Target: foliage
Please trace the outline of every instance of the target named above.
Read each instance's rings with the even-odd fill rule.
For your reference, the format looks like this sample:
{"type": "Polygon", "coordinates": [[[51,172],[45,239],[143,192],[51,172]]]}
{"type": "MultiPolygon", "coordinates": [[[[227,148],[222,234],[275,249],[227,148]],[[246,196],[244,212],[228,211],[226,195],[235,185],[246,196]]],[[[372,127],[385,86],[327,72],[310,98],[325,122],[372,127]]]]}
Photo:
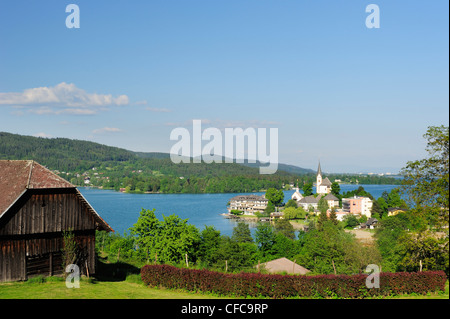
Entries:
{"type": "Polygon", "coordinates": [[[326,213],[329,208],[329,206],[327,200],[322,196],[319,200],[318,205],[318,209],[320,213],[326,214],[326,213]]]}
{"type": "Polygon", "coordinates": [[[402,271],[436,270],[443,270],[449,275],[449,268],[448,270],[449,260],[448,242],[445,238],[436,236],[434,232],[426,231],[428,232],[415,232],[402,234],[399,238],[399,254],[404,257],[399,262],[398,269],[402,271]]]}
{"type": "Polygon", "coordinates": [[[405,168],[400,172],[404,175],[403,184],[403,190],[407,195],[410,206],[413,207],[413,213],[420,216],[427,221],[427,224],[436,229],[446,229],[448,235],[449,215],[449,126],[430,126],[424,136],[427,141],[426,151],[428,152],[428,157],[424,159],[408,162],[405,168]]]}
{"type": "Polygon", "coordinates": [[[287,238],[292,239],[292,240],[295,239],[295,233],[294,229],[292,225],[288,220],[284,219],[277,219],[275,222],[274,229],[275,227],[275,234],[280,234],[287,238]]]}
{"type": "Polygon", "coordinates": [[[304,184],[302,190],[303,190],[303,194],[306,198],[306,196],[310,196],[313,195],[313,184],[312,182],[310,183],[306,183],[304,184]]]}
{"type": "Polygon", "coordinates": [[[408,293],[424,294],[445,289],[446,275],[442,272],[398,273],[397,274],[385,273],[380,273],[380,289],[370,289],[366,287],[366,281],[367,275],[362,274],[356,275],[321,275],[315,276],[293,275],[273,275],[257,273],[248,273],[228,274],[207,270],[180,268],[167,265],[146,265],[141,270],[141,278],[144,283],[152,287],[162,287],[176,289],[182,289],[195,292],[199,291],[215,293],[220,295],[233,296],[282,298],[298,296],[303,297],[319,296],[325,298],[329,297],[346,298],[363,298],[371,296],[386,296],[395,294],[408,293]]]}
{"type": "Polygon", "coordinates": [[[287,203],[285,204],[285,208],[297,208],[298,206],[297,201],[293,200],[294,199],[289,199],[287,203]]]}
{"type": "Polygon", "coordinates": [[[342,198],[350,198],[356,196],[364,197],[368,197],[372,200],[374,200],[374,198],[369,192],[365,191],[364,187],[360,186],[355,190],[349,191],[343,193],[342,198]]]}
{"type": "Polygon", "coordinates": [[[334,224],[330,221],[325,221],[320,229],[313,228],[305,234],[300,252],[296,257],[297,261],[305,267],[315,273],[328,274],[336,273],[341,274],[349,274],[361,272],[366,265],[371,264],[378,264],[381,260],[378,252],[374,246],[364,247],[357,242],[352,234],[346,232],[340,227],[334,224]]]}
{"type": "Polygon", "coordinates": [[[265,198],[269,200],[273,205],[278,206],[283,202],[284,197],[284,193],[282,190],[278,190],[274,188],[270,188],[266,191],[265,196],[265,198]]]}
{"type": "Polygon", "coordinates": [[[236,227],[233,228],[232,239],[232,240],[237,242],[238,243],[252,243],[253,241],[250,230],[248,224],[243,222],[239,222],[236,227]]]}
{"type": "Polygon", "coordinates": [[[288,220],[295,219],[303,219],[305,218],[307,213],[303,208],[304,207],[294,207],[290,206],[292,207],[286,207],[283,211],[283,218],[288,220]]]}
{"type": "Polygon", "coordinates": [[[142,209],[140,216],[136,224],[130,228],[132,235],[136,236],[136,242],[141,254],[148,256],[154,256],[160,262],[176,264],[182,262],[185,258],[185,254],[188,254],[189,258],[195,260],[196,258],[196,249],[200,241],[200,237],[197,227],[187,224],[187,219],[180,219],[177,215],[163,216],[163,221],[159,221],[156,217],[153,210],[148,210],[142,209]]]}
{"type": "Polygon", "coordinates": [[[261,256],[263,258],[269,254],[275,241],[275,235],[272,226],[266,223],[258,223],[255,233],[255,241],[256,243],[261,256]]]}
{"type": "Polygon", "coordinates": [[[401,251],[401,244],[400,239],[402,235],[406,234],[411,227],[412,223],[410,214],[401,213],[400,214],[383,219],[379,224],[375,231],[376,243],[382,257],[382,269],[385,271],[395,272],[402,258],[401,251]]]}
{"type": "Polygon", "coordinates": [[[200,234],[200,242],[198,248],[198,258],[204,266],[208,267],[213,265],[216,261],[214,258],[214,252],[218,249],[220,242],[221,238],[220,231],[215,229],[213,226],[205,226],[205,227],[200,234]]]}
{"type": "Polygon", "coordinates": [[[77,264],[80,258],[80,253],[79,246],[75,239],[75,236],[73,232],[73,231],[68,230],[70,231],[63,231],[63,243],[62,254],[63,266],[64,270],[68,265],[73,264],[77,264]]]}

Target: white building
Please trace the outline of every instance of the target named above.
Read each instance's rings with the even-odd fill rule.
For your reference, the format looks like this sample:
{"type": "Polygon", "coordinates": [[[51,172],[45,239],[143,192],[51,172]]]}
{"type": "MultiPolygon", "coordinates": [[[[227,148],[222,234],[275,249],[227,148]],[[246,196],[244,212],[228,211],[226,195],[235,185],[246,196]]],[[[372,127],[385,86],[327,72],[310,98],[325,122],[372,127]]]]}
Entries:
{"type": "Polygon", "coordinates": [[[244,212],[246,214],[253,214],[256,212],[264,212],[268,204],[268,200],[265,197],[256,195],[239,195],[230,199],[230,203],[228,207],[229,214],[232,210],[236,210],[244,212]]]}
{"type": "Polygon", "coordinates": [[[322,177],[321,167],[319,162],[317,174],[316,179],[316,193],[321,194],[329,194],[331,191],[331,185],[332,185],[331,181],[330,181],[327,176],[324,180],[322,177]]]}

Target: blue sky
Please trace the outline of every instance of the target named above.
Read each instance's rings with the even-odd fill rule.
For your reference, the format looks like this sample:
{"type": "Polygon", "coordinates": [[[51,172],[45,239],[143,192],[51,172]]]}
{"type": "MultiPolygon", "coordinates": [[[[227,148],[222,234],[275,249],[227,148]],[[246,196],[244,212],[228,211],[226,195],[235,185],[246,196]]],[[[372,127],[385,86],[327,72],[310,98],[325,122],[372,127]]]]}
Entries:
{"type": "Polygon", "coordinates": [[[206,127],[277,127],[279,132],[279,162],[315,169],[320,158],[324,172],[396,172],[408,162],[425,156],[423,135],[429,125],[448,125],[449,85],[448,1],[362,1],[238,0],[216,1],[207,0],[133,1],[2,1],[0,5],[0,131],[29,135],[83,139],[132,150],[169,152],[174,142],[169,139],[171,130],[177,127],[192,127],[192,119],[202,119],[206,127]],[[80,29],[66,29],[66,7],[71,2],[80,7],[80,29]],[[372,2],[380,7],[380,29],[368,29],[364,23],[368,14],[365,9],[372,2]]]}

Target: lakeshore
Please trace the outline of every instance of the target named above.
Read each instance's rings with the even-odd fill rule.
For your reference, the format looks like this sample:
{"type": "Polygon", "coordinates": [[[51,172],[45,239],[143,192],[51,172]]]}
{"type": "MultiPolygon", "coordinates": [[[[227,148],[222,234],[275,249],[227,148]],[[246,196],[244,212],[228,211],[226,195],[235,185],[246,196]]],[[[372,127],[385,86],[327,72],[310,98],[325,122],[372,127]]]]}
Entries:
{"type": "MultiPolygon", "coordinates": [[[[122,234],[127,231],[137,220],[140,212],[142,208],[149,209],[155,208],[155,214],[159,218],[173,214],[179,215],[182,219],[188,219],[188,223],[193,224],[202,230],[206,225],[213,226],[223,234],[231,236],[233,228],[237,223],[238,219],[227,219],[222,215],[227,213],[227,204],[230,198],[236,195],[254,194],[255,195],[263,195],[263,192],[257,193],[244,193],[184,194],[141,194],[123,193],[112,190],[108,190],[86,187],[79,187],[80,191],[100,215],[106,219],[117,233],[122,234]]],[[[341,192],[354,190],[362,186],[376,198],[380,197],[384,191],[390,192],[394,188],[398,187],[398,185],[355,185],[350,184],[341,186],[341,192]]],[[[253,231],[256,226],[256,221],[250,218],[246,220],[253,231]]],[[[294,190],[284,191],[286,201],[291,198],[294,190]]]]}

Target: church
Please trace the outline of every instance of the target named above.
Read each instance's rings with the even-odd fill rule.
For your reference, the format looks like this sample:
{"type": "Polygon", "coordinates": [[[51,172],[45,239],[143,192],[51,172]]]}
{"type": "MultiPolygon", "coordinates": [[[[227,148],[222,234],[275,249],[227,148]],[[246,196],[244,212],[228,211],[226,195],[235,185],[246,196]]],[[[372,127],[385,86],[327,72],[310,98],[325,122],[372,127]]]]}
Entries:
{"type": "Polygon", "coordinates": [[[330,181],[327,176],[324,180],[322,177],[322,173],[320,164],[320,160],[319,162],[318,169],[316,179],[316,193],[321,194],[329,194],[331,191],[331,185],[332,185],[331,181],[330,181]]]}
{"type": "Polygon", "coordinates": [[[294,193],[291,198],[296,201],[298,205],[303,207],[306,211],[310,207],[317,209],[318,207],[318,203],[321,197],[325,195],[325,200],[327,200],[329,207],[338,207],[339,201],[331,192],[331,187],[332,183],[327,176],[324,180],[322,174],[321,167],[319,162],[316,178],[316,193],[322,196],[315,196],[313,195],[304,197],[299,190],[298,185],[294,193]]]}

